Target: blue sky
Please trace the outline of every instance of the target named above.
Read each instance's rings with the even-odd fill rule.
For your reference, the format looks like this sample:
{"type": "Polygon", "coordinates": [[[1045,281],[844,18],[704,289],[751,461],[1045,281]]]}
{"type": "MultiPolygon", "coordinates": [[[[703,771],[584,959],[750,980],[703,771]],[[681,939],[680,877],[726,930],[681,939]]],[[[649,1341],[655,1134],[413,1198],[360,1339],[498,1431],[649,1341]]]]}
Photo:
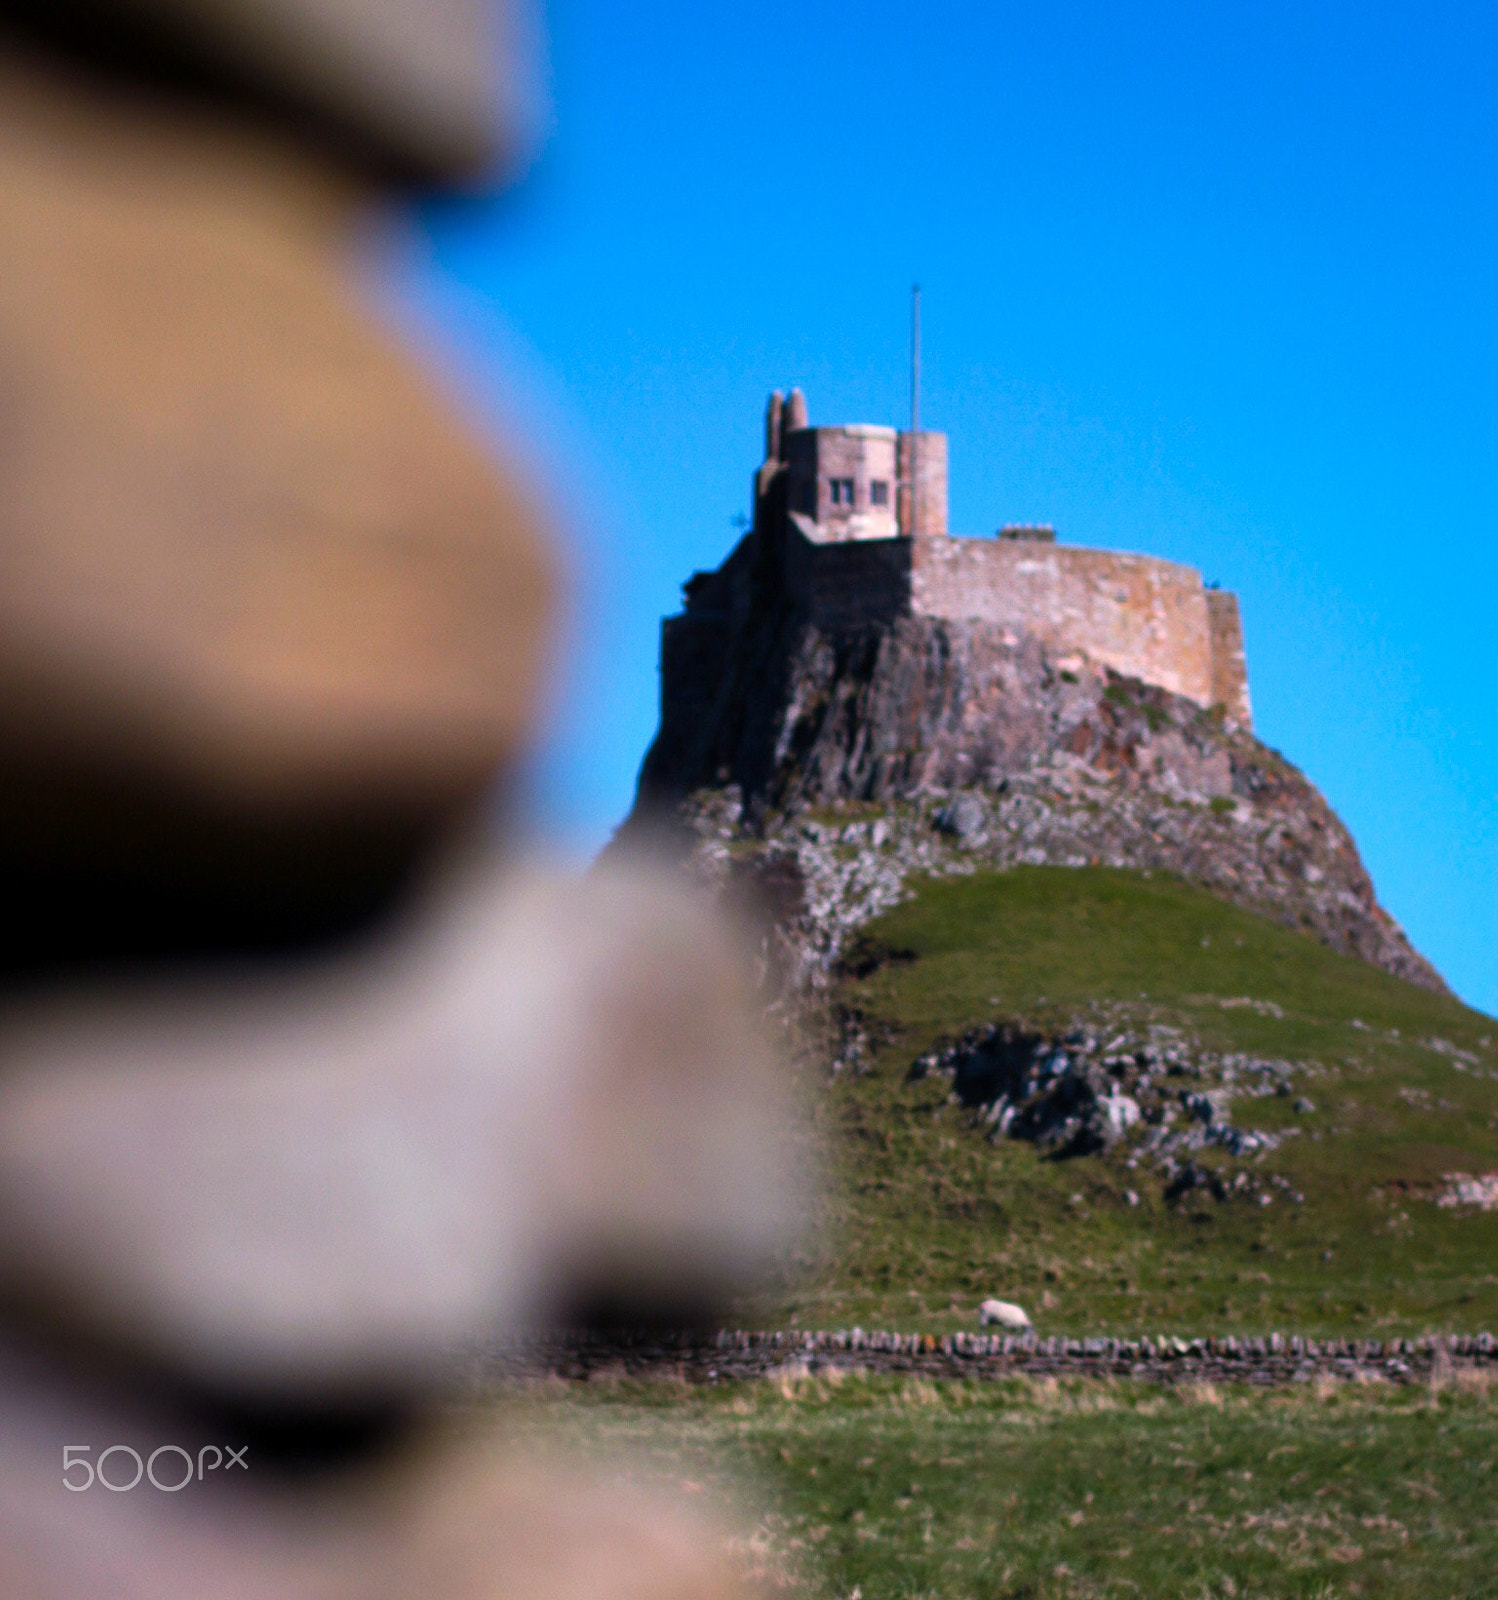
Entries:
{"type": "Polygon", "coordinates": [[[1241,596],[1259,735],[1309,772],[1352,828],[1384,901],[1467,1000],[1498,1012],[1498,721],[1494,708],[1498,383],[1498,7],[1459,4],[1187,3],[719,5],[557,0],[548,17],[552,127],[527,178],[507,196],[429,204],[396,221],[379,252],[382,293],[463,390],[481,421],[526,456],[566,529],[576,583],[567,680],[535,779],[539,815],[564,844],[589,849],[623,814],[655,718],[657,626],[689,571],[721,560],[747,502],[767,390],[800,383],[815,421],[900,421],[906,414],[908,285],[924,286],[923,421],[950,433],[953,531],[981,535],[1005,521],[1054,521],[1063,539],[1184,559],[1241,596]]]}

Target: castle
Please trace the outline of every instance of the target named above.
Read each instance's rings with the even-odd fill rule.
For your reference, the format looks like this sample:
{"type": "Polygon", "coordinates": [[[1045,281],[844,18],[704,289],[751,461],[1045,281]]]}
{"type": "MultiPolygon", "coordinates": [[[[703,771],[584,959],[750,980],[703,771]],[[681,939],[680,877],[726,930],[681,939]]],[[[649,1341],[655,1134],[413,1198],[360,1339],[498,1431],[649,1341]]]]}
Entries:
{"type": "Polygon", "coordinates": [[[1253,737],[1237,602],[1188,566],[1151,557],[1058,545],[1051,527],[1003,527],[995,538],[954,537],[948,532],[946,438],[873,426],[810,427],[802,395],[770,397],[764,459],[754,477],[754,523],[722,564],[687,581],[683,611],[662,624],[660,725],[642,764],[631,823],[656,840],[661,822],[677,824],[703,874],[772,913],[788,941],[782,953],[802,973],[833,974],[850,931],[890,906],[914,873],[1090,865],[1181,877],[1434,991],[1443,983],[1380,906],[1349,832],[1305,777],[1253,737]]]}
{"type": "Polygon", "coordinates": [[[1160,558],[1058,544],[1050,527],[1003,527],[993,539],[951,536],[947,515],[947,438],[943,433],[864,425],[810,427],[804,397],[794,388],[786,398],[773,393],[766,412],[765,459],[755,474],[753,526],[720,568],[695,574],[684,586],[685,610],[662,625],[662,683],[683,691],[716,656],[767,575],[793,611],[826,633],[840,633],[888,622],[905,613],[994,624],[1006,633],[1035,635],[1059,657],[1080,656],[1224,712],[1247,730],[1252,721],[1237,597],[1205,585],[1198,570],[1160,558]]]}

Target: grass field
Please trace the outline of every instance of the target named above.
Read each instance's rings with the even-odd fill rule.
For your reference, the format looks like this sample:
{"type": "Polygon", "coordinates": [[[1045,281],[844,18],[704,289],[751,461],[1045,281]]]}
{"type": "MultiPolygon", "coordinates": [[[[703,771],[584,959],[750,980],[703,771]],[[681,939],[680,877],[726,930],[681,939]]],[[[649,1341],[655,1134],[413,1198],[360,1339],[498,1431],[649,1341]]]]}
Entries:
{"type": "Polygon", "coordinates": [[[740,1564],[770,1584],[814,1596],[948,1600],[1151,1598],[1155,1600],[1351,1600],[1481,1600],[1498,1595],[1498,1390],[1472,1381],[1439,1389],[1306,1385],[1270,1394],[1091,1383],[946,1383],[848,1378],[791,1380],[712,1389],[622,1383],[554,1389],[520,1406],[510,1427],[628,1454],[630,1475],[662,1480],[702,1502],[733,1488],[748,1517],[733,1541],[740,1564]]]}
{"type": "Polygon", "coordinates": [[[994,1293],[1026,1304],[1042,1333],[1321,1331],[1370,1335],[1498,1328],[1498,1212],[1436,1204],[1449,1175],[1498,1173],[1498,1022],[1169,878],[1101,869],[1023,869],[932,881],[866,931],[837,999],[861,1015],[877,1043],[868,1072],[836,1078],[814,1096],[816,1137],[827,1154],[832,1189],[798,1273],[769,1298],[740,1308],[740,1323],[889,1326],[932,1332],[970,1324],[977,1300],[994,1293]],[[1233,1107],[1234,1123],[1272,1130],[1295,1122],[1301,1133],[1254,1163],[1305,1199],[1262,1205],[1195,1197],[1168,1204],[1148,1167],[1126,1168],[1125,1151],[1067,1160],[1045,1159],[1027,1143],[984,1140],[970,1113],[950,1104],[947,1080],[906,1081],[914,1057],[974,1024],[1011,1018],[1058,1031],[1087,1016],[1169,1024],[1207,1047],[1291,1061],[1315,1112],[1297,1115],[1288,1099],[1260,1099],[1233,1107]]]}
{"type": "MultiPolygon", "coordinates": [[[[1103,870],[1033,869],[930,881],[861,937],[835,998],[871,1042],[860,1069],[831,1077],[814,1063],[808,1127],[832,1180],[798,1264],[774,1293],[738,1308],[738,1324],[884,1327],[935,1332],[972,1324],[976,1301],[993,1293],[1025,1303],[1043,1334],[1297,1332],[1371,1336],[1498,1327],[1498,1211],[1437,1204],[1452,1174],[1498,1173],[1498,1023],[1171,879],[1103,870]],[[1289,1065],[1294,1092],[1231,1101],[1233,1126],[1301,1131],[1249,1160],[1270,1188],[1216,1200],[1200,1189],[1167,1203],[1162,1177],[1128,1140],[1102,1154],[1049,1160],[1031,1143],[989,1138],[975,1113],[951,1102],[952,1080],[908,1073],[916,1057],[980,1024],[1009,1021],[1058,1035],[1080,1019],[1097,1030],[1171,1028],[1207,1061],[1227,1050],[1289,1065]]],[[[944,1380],[792,1375],[717,1388],[618,1380],[534,1388],[512,1411],[512,1430],[585,1442],[629,1475],[661,1478],[701,1505],[720,1495],[737,1504],[736,1560],[768,1586],[833,1600],[1498,1600],[1498,1383],[1467,1373],[1441,1386],[1309,1382],[1271,1391],[1090,1381],[944,1380]]],[[[1210,1087],[1187,1060],[1170,1092],[1210,1087]]]]}

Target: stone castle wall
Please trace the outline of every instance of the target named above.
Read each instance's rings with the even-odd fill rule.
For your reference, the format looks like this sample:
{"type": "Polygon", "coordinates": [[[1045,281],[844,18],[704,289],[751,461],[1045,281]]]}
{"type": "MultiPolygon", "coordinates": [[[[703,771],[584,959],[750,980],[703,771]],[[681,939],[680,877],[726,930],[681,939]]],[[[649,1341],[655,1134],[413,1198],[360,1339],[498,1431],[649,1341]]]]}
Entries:
{"type": "Polygon", "coordinates": [[[1214,701],[1213,641],[1206,592],[1197,570],[1157,558],[1078,547],[1023,542],[950,539],[917,539],[912,553],[910,606],[914,613],[959,620],[979,620],[1035,635],[1056,651],[1076,650],[1116,670],[1207,705],[1214,701]]]}
{"type": "Polygon", "coordinates": [[[784,542],[781,574],[787,595],[797,609],[819,627],[834,633],[888,622],[910,609],[912,541],[904,537],[817,544],[791,529],[784,542]]]}
{"type": "Polygon", "coordinates": [[[946,434],[869,425],[809,426],[804,397],[795,389],[786,400],[772,394],[766,414],[766,458],[755,477],[753,534],[717,574],[698,574],[688,587],[686,618],[666,650],[683,672],[701,670],[748,593],[731,603],[728,590],[741,587],[758,558],[796,612],[827,632],[887,624],[902,614],[997,625],[1005,634],[1034,636],[1060,659],[1073,653],[1206,706],[1221,705],[1244,728],[1252,726],[1241,621],[1235,596],[1205,587],[1196,569],[1155,557],[1055,544],[1052,529],[1017,530],[1000,539],[953,538],[947,533],[948,445],[946,434]],[[910,485],[913,472],[917,488],[913,536],[910,485]]]}
{"type": "Polygon", "coordinates": [[[1209,625],[1211,629],[1213,668],[1212,703],[1223,705],[1231,716],[1248,728],[1252,725],[1251,704],[1249,696],[1246,660],[1240,611],[1236,594],[1214,589],[1206,591],[1209,625]]]}
{"type": "Polygon", "coordinates": [[[1206,705],[1220,704],[1246,729],[1252,724],[1241,623],[1235,595],[1205,588],[1197,569],[1155,557],[1017,540],[980,540],[942,536],[819,543],[791,528],[783,541],[781,571],[788,599],[814,624],[832,633],[887,623],[903,613],[994,624],[1012,634],[1036,636],[1055,654],[1081,653],[1101,664],[1206,705]]]}
{"type": "Polygon", "coordinates": [[[892,427],[856,426],[807,428],[785,435],[783,449],[787,478],[787,503],[791,513],[814,520],[820,537],[831,540],[887,539],[896,535],[897,434],[892,427]],[[834,480],[854,484],[855,498],[852,504],[833,504],[830,492],[834,480]],[[874,504],[875,485],[883,485],[884,504],[874,504]]]}

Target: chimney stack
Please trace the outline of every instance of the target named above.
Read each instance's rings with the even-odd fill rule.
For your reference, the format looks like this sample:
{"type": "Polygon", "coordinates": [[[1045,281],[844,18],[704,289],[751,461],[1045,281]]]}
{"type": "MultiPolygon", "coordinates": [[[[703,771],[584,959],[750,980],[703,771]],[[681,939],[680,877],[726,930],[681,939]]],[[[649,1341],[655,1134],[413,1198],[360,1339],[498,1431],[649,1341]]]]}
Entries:
{"type": "Polygon", "coordinates": [[[781,445],[783,398],[780,390],[772,391],[767,405],[765,423],[765,461],[770,462],[781,459],[781,445]]]}

